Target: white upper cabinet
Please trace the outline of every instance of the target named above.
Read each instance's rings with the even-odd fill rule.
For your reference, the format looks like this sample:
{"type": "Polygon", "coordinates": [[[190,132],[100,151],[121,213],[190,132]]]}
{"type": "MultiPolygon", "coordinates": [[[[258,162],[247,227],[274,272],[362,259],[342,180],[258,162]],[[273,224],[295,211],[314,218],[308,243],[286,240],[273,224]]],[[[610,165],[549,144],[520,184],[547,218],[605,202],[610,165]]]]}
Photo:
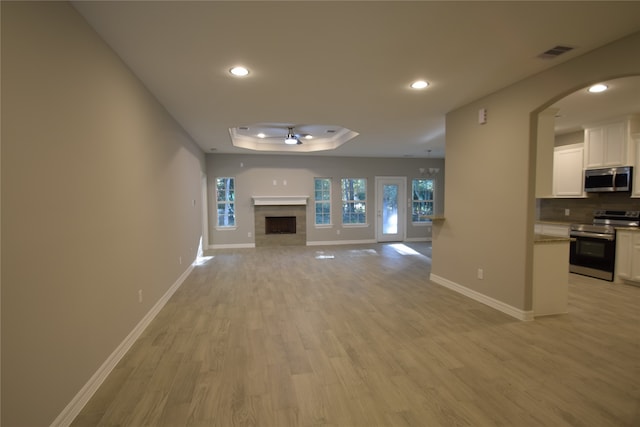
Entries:
{"type": "Polygon", "coordinates": [[[562,146],[554,148],[553,175],[553,197],[585,197],[583,181],[583,156],[584,148],[583,144],[571,144],[573,145],[562,146]]]}
{"type": "Polygon", "coordinates": [[[585,141],[584,164],[585,169],[612,167],[621,166],[634,166],[635,158],[635,145],[632,140],[631,135],[637,131],[638,121],[636,116],[629,117],[620,119],[591,126],[585,127],[585,141]]]}
{"type": "Polygon", "coordinates": [[[633,140],[633,144],[635,147],[635,162],[633,172],[633,180],[631,197],[636,197],[640,198],[640,133],[636,133],[632,135],[633,140]]]}

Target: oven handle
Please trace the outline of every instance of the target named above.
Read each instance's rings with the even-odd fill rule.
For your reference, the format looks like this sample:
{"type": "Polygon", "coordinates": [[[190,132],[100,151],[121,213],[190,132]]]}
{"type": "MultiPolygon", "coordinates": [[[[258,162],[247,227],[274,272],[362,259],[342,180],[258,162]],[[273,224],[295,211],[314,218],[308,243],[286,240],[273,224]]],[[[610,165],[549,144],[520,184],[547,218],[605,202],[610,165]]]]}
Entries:
{"type": "Polygon", "coordinates": [[[585,237],[611,241],[615,240],[615,235],[609,234],[599,233],[595,233],[576,231],[571,231],[570,233],[570,237],[585,237]]]}

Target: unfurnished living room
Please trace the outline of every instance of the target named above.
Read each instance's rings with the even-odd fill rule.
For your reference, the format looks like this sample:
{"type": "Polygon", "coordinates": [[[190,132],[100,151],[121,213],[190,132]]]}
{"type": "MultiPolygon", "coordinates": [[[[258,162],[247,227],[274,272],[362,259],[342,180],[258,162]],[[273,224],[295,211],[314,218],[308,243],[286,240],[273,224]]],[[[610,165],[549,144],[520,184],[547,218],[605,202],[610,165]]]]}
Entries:
{"type": "Polygon", "coordinates": [[[633,217],[640,206],[640,58],[640,2],[603,1],[407,1],[127,1],[1,1],[1,83],[1,351],[0,424],[4,427],[61,426],[640,426],[640,223],[617,223],[609,244],[612,280],[572,272],[574,251],[599,257],[602,244],[571,235],[573,224],[591,222],[594,211],[633,217]],[[626,166],[631,188],[593,193],[583,185],[584,171],[626,166]],[[597,82],[605,92],[589,93],[597,82]]]}

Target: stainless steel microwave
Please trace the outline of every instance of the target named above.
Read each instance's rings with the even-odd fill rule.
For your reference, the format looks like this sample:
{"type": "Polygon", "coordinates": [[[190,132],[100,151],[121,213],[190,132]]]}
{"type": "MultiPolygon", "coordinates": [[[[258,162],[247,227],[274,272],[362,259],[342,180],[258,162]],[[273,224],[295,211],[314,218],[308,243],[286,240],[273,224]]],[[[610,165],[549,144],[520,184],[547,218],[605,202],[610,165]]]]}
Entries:
{"type": "Polygon", "coordinates": [[[584,171],[584,188],[585,192],[623,192],[631,190],[632,182],[632,167],[614,167],[612,168],[588,169],[584,171]]]}

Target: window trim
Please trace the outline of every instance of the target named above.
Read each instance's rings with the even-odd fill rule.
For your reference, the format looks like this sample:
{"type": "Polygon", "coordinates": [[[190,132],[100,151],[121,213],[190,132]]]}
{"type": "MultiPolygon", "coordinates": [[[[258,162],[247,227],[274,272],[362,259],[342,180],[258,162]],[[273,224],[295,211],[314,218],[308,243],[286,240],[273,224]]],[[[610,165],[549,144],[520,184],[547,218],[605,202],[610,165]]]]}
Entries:
{"type": "Polygon", "coordinates": [[[332,214],[333,206],[332,199],[333,195],[332,186],[332,179],[329,177],[314,177],[314,192],[313,196],[314,216],[314,227],[319,229],[326,228],[333,228],[333,212],[332,214]],[[316,200],[316,190],[315,185],[317,180],[327,180],[329,184],[329,200],[316,200]],[[317,202],[325,203],[329,203],[329,223],[317,224],[317,202]]]}
{"type": "Polygon", "coordinates": [[[413,215],[414,203],[422,201],[423,202],[431,202],[433,207],[433,211],[435,215],[436,206],[435,202],[436,184],[436,178],[426,178],[423,177],[419,178],[412,178],[411,183],[411,222],[412,226],[419,226],[417,227],[426,226],[432,226],[432,219],[426,219],[423,221],[417,221],[413,220],[413,215]],[[433,186],[432,195],[432,199],[428,200],[417,200],[413,198],[414,193],[413,190],[413,185],[414,181],[419,181],[421,180],[428,181],[432,181],[432,188],[433,186]]]}
{"type": "Polygon", "coordinates": [[[238,229],[237,220],[237,216],[235,212],[236,205],[236,201],[235,197],[236,193],[236,178],[233,176],[221,176],[215,178],[215,210],[216,214],[215,221],[215,229],[222,231],[232,231],[238,229]],[[232,201],[226,200],[218,201],[218,181],[225,179],[233,179],[233,193],[234,197],[232,201]],[[233,214],[234,224],[232,225],[219,225],[220,215],[218,211],[218,205],[221,203],[233,206],[234,216],[233,214]]]}
{"type": "Polygon", "coordinates": [[[369,214],[368,210],[369,204],[368,195],[369,187],[368,182],[368,178],[353,178],[345,177],[341,178],[340,185],[340,209],[341,213],[340,218],[342,227],[347,228],[360,228],[369,227],[369,214]],[[351,180],[353,181],[360,180],[364,181],[365,191],[365,200],[349,200],[345,199],[344,188],[344,180],[351,180]],[[359,202],[364,203],[364,222],[352,223],[344,223],[344,203],[354,203],[359,202]]]}

